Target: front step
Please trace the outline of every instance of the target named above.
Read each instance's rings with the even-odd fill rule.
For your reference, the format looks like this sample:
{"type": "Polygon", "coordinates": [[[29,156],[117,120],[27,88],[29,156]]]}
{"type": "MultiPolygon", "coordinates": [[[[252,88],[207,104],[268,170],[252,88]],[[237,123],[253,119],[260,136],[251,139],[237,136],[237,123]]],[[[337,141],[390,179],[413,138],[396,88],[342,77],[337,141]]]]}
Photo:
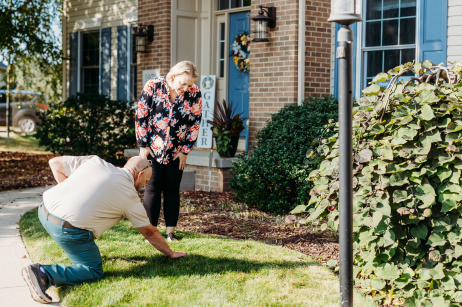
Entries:
{"type": "Polygon", "coordinates": [[[181,179],[180,187],[180,191],[194,191],[195,189],[195,170],[187,169],[186,168],[183,172],[182,181],[181,179]]]}

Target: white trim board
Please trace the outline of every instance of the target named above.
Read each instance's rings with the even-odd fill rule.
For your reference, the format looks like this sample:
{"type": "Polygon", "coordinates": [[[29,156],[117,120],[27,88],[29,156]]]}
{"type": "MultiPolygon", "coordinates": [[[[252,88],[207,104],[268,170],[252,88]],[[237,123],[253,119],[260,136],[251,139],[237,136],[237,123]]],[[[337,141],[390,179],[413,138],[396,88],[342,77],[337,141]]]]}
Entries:
{"type": "Polygon", "coordinates": [[[103,18],[91,18],[89,19],[83,19],[76,21],[75,25],[74,30],[84,30],[97,28],[101,28],[102,26],[102,24],[103,18]]]}

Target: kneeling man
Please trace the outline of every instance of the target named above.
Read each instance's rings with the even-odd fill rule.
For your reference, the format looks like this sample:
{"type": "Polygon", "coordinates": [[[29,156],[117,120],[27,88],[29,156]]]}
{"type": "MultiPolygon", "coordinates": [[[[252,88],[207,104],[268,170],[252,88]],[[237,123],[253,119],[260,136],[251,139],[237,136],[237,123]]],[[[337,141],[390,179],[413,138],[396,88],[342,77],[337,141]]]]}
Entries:
{"type": "Polygon", "coordinates": [[[172,251],[156,227],[151,225],[144,208],[137,193],[151,177],[152,169],[148,160],[143,157],[132,157],[123,168],[118,168],[96,156],[65,156],[53,158],[49,162],[54,176],[59,184],[43,194],[43,203],[38,209],[39,218],[42,224],[49,234],[66,253],[73,265],[56,264],[50,265],[33,264],[23,268],[23,276],[30,289],[33,299],[42,303],[48,303],[52,301],[51,297],[45,292],[51,285],[58,287],[64,285],[72,285],[99,279],[104,277],[100,252],[94,240],[100,236],[107,230],[118,223],[125,216],[153,246],[168,257],[173,258],[184,257],[186,253],[172,251]]]}

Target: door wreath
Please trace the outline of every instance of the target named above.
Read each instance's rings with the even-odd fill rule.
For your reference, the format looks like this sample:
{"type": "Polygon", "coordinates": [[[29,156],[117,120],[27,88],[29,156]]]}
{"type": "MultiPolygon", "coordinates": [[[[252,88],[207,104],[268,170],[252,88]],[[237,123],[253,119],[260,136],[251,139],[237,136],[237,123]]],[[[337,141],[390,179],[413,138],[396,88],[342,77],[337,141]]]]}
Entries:
{"type": "Polygon", "coordinates": [[[248,32],[244,31],[235,37],[231,46],[230,57],[233,57],[233,61],[237,70],[243,72],[248,72],[250,69],[249,50],[250,52],[250,36],[248,32]]]}

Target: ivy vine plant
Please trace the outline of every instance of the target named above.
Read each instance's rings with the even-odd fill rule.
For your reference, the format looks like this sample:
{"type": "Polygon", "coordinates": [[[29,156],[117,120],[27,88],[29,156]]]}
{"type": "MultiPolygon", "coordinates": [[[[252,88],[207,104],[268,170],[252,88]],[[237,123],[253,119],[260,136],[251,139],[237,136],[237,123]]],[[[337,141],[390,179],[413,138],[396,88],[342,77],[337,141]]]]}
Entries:
{"type": "MultiPolygon", "coordinates": [[[[363,90],[364,96],[358,100],[353,112],[354,186],[354,266],[355,286],[365,293],[372,295],[379,303],[397,306],[462,306],[462,190],[461,183],[462,161],[462,85],[460,76],[462,67],[455,63],[451,68],[435,65],[428,61],[416,63],[407,63],[376,76],[369,87],[363,90]],[[410,72],[416,76],[406,81],[400,81],[400,77],[410,72]],[[388,87],[379,86],[388,80],[388,87]]],[[[308,218],[298,222],[327,221],[324,225],[338,231],[339,147],[338,133],[328,138],[320,138],[317,150],[307,153],[307,160],[321,162],[319,169],[312,171],[307,179],[313,181],[315,186],[311,191],[307,206],[299,205],[291,213],[309,213],[308,218]]],[[[324,130],[338,130],[338,124],[331,122],[324,130]]]]}

